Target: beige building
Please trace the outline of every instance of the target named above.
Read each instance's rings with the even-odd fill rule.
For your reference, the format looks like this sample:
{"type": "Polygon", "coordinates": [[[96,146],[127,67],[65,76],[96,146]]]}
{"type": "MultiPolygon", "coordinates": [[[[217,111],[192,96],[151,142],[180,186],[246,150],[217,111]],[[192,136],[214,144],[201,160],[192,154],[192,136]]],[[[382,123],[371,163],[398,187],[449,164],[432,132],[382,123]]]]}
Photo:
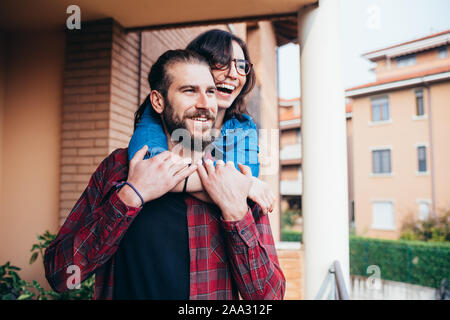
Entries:
{"type": "Polygon", "coordinates": [[[279,99],[280,113],[280,166],[281,170],[280,179],[281,211],[283,212],[289,209],[301,209],[302,181],[301,158],[301,124],[300,101],[299,97],[294,99],[279,99]]]}
{"type": "Polygon", "coordinates": [[[356,231],[358,235],[394,239],[399,237],[403,222],[410,217],[422,219],[437,215],[450,208],[450,125],[450,54],[449,50],[450,30],[366,53],[364,57],[375,63],[376,81],[346,90],[346,95],[351,101],[351,119],[348,123],[348,131],[352,137],[351,147],[353,156],[351,163],[354,186],[354,207],[356,231]]]}

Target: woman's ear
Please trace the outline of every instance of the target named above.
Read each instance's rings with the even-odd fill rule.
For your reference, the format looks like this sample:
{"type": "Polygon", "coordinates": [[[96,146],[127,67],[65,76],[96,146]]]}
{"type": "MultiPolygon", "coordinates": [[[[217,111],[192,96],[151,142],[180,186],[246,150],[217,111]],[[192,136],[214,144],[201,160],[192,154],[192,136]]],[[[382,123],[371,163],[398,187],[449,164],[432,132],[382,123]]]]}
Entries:
{"type": "Polygon", "coordinates": [[[153,108],[158,114],[162,114],[163,111],[165,106],[164,103],[164,99],[160,92],[156,91],[157,90],[152,90],[150,94],[150,101],[153,108]]]}

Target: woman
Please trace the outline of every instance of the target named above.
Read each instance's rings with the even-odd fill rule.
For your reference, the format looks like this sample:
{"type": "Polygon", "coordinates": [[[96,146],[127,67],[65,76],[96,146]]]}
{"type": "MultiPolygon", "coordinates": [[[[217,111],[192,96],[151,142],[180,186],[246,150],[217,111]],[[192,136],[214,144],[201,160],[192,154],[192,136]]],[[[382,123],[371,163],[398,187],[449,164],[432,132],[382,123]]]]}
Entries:
{"type": "MultiPolygon", "coordinates": [[[[218,109],[215,125],[216,129],[220,130],[220,134],[214,141],[213,157],[217,160],[234,161],[237,170],[239,162],[251,168],[253,176],[253,183],[249,193],[249,198],[260,205],[264,213],[272,211],[275,198],[268,185],[257,178],[259,174],[258,149],[258,137],[255,124],[246,112],[245,97],[253,88],[255,83],[255,75],[245,42],[238,37],[225,31],[215,29],[205,32],[193,40],[186,48],[196,52],[205,57],[210,65],[217,89],[216,94],[218,109]]],[[[148,144],[150,157],[168,149],[166,137],[163,130],[160,117],[151,106],[148,96],[135,115],[135,131],[130,141],[128,151],[128,157],[130,160],[139,149],[148,144]]],[[[171,191],[180,193],[183,189],[203,199],[198,193],[203,191],[203,187],[196,171],[189,177],[187,185],[181,183],[171,191]]]]}

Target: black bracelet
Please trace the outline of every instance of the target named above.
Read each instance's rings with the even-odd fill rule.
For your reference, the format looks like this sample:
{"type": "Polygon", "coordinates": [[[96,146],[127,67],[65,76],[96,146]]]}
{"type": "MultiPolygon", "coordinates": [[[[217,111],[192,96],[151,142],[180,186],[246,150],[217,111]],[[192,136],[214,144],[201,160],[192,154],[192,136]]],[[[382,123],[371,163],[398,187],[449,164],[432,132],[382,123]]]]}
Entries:
{"type": "Polygon", "coordinates": [[[143,197],[141,195],[134,186],[130,183],[126,181],[121,183],[117,186],[118,189],[122,188],[125,184],[131,187],[139,197],[142,203],[141,207],[142,206],[144,206],[144,202],[145,204],[143,197]]]}
{"type": "MultiPolygon", "coordinates": [[[[188,175],[185,179],[185,181],[183,189],[183,193],[185,193],[186,192],[187,184],[189,176],[188,175]]],[[[188,167],[192,166],[190,165],[192,164],[188,164],[188,167]]]]}

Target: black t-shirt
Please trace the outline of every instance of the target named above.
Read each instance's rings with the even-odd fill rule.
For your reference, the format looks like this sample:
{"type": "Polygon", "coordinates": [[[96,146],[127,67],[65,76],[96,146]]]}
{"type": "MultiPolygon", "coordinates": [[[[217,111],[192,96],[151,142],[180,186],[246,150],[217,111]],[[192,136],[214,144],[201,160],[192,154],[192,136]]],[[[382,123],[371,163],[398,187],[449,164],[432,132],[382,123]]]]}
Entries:
{"type": "Polygon", "coordinates": [[[148,300],[152,299],[183,300],[189,299],[189,251],[186,206],[184,201],[185,193],[168,193],[160,198],[147,203],[137,215],[123,238],[115,255],[114,280],[114,299],[129,299],[133,300],[142,299],[148,300]]]}

